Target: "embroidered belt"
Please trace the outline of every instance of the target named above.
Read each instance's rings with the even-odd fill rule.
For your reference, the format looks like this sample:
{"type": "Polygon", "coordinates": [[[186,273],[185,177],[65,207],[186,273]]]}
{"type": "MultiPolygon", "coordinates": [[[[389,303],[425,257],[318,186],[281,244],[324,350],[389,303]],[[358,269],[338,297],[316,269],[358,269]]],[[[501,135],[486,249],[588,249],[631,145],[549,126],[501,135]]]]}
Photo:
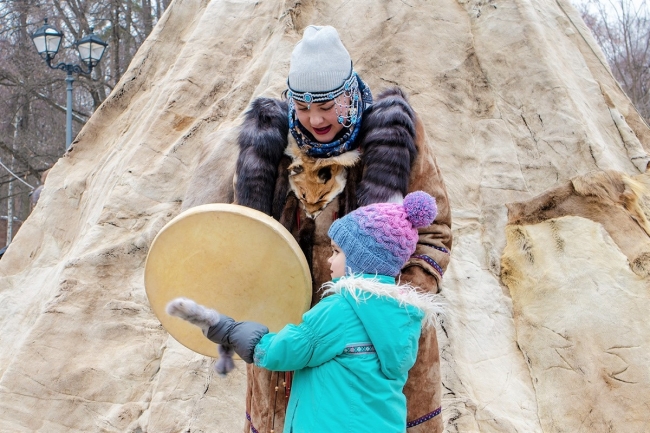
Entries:
{"type": "Polygon", "coordinates": [[[441,406],[433,411],[415,420],[411,421],[407,423],[407,428],[410,428],[416,426],[425,422],[435,417],[441,413],[441,406]]]}
{"type": "Polygon", "coordinates": [[[370,343],[354,343],[346,346],[343,352],[345,354],[356,355],[360,355],[370,353],[376,353],[374,346],[370,343]]]}

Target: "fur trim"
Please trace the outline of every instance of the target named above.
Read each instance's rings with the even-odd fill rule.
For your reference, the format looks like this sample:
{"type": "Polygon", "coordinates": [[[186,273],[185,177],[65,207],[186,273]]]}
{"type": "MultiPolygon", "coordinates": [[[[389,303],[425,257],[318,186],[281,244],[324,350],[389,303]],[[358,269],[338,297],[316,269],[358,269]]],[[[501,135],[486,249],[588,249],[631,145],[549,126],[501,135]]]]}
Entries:
{"type": "Polygon", "coordinates": [[[406,195],[410,177],[411,167],[417,155],[417,151],[415,143],[416,133],[416,117],[403,92],[398,88],[392,88],[380,94],[376,101],[365,113],[359,139],[363,155],[364,173],[357,192],[358,204],[360,206],[381,202],[386,202],[398,195],[402,197],[406,195]]]}
{"type": "Polygon", "coordinates": [[[329,281],[322,286],[323,296],[340,293],[344,289],[358,302],[364,301],[362,294],[368,294],[395,299],[402,305],[407,304],[415,307],[424,312],[425,317],[421,326],[426,327],[434,326],[438,321],[438,316],[444,314],[445,301],[441,295],[419,291],[416,287],[406,284],[397,285],[382,283],[376,278],[371,279],[354,275],[340,278],[336,283],[329,281]]]}
{"type": "MultiPolygon", "coordinates": [[[[279,221],[282,219],[287,205],[287,200],[290,189],[288,177],[288,167],[291,162],[290,158],[286,156],[283,156],[278,167],[278,176],[277,176],[272,204],[272,212],[271,216],[275,219],[279,221]]],[[[290,232],[291,228],[285,225],[285,226],[290,232]]]]}
{"type": "Polygon", "coordinates": [[[287,102],[269,98],[258,98],[253,101],[250,109],[246,112],[238,139],[240,150],[236,170],[236,176],[235,195],[237,204],[250,207],[270,215],[272,210],[273,195],[278,173],[278,166],[287,143],[288,128],[287,115],[288,107],[287,102]]]}
{"type": "Polygon", "coordinates": [[[187,321],[201,328],[204,334],[206,334],[209,328],[217,324],[220,320],[220,316],[218,312],[198,304],[189,298],[175,298],[167,304],[166,310],[169,315],[175,316],[187,321]]]}
{"type": "Polygon", "coordinates": [[[219,359],[217,361],[214,365],[214,369],[216,373],[223,377],[227,375],[231,371],[235,368],[234,362],[233,360],[234,350],[231,346],[217,345],[219,355],[219,359]]]}

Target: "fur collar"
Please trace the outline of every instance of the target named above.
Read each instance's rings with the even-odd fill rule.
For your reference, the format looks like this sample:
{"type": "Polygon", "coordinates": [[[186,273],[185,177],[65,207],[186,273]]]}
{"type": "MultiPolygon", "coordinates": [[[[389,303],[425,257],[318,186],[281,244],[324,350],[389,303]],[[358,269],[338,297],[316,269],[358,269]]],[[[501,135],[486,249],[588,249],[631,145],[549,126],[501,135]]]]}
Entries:
{"type": "Polygon", "coordinates": [[[317,158],[309,156],[299,148],[294,138],[289,134],[287,147],[284,154],[291,157],[292,161],[288,168],[289,173],[288,177],[290,186],[305,210],[308,217],[315,219],[326,206],[344,190],[347,182],[348,169],[359,162],[361,153],[357,150],[352,150],[339,155],[326,158],[317,158]]]}
{"type": "Polygon", "coordinates": [[[321,288],[323,295],[338,294],[345,290],[358,302],[364,301],[366,294],[375,295],[379,297],[386,297],[394,299],[398,301],[400,305],[408,304],[417,308],[424,312],[425,315],[422,326],[427,327],[434,326],[438,321],[438,316],[444,314],[445,301],[441,295],[424,292],[409,284],[392,284],[381,282],[379,276],[371,276],[354,275],[350,276],[342,277],[335,282],[331,281],[324,284],[321,288]]]}

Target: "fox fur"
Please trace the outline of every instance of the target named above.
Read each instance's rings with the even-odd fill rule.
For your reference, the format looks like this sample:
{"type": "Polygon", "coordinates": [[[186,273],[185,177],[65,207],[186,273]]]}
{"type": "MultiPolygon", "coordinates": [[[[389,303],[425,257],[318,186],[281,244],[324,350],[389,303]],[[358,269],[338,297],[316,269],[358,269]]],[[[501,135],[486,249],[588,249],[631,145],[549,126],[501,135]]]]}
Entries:
{"type": "Polygon", "coordinates": [[[312,158],[300,150],[295,140],[291,135],[285,154],[292,158],[292,163],[288,166],[289,174],[289,185],[302,204],[308,216],[313,219],[337,196],[342,192],[346,185],[348,168],[353,166],[360,160],[360,154],[358,150],[352,150],[337,156],[326,158],[312,158]]]}

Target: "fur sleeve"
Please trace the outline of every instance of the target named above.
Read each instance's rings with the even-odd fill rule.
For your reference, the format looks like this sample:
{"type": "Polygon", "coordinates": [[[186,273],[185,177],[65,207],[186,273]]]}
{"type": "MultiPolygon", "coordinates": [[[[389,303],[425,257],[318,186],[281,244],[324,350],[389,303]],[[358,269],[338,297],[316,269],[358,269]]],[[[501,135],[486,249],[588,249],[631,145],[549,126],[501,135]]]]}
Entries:
{"type": "Polygon", "coordinates": [[[287,113],[288,109],[287,102],[269,98],[256,98],[246,113],[238,138],[238,143],[240,150],[236,168],[235,203],[253,208],[267,214],[271,213],[276,180],[278,173],[278,166],[287,144],[288,128],[287,113]]]}
{"type": "Polygon", "coordinates": [[[404,281],[410,282],[414,285],[435,293],[440,290],[440,283],[450,261],[450,252],[453,240],[451,227],[452,222],[448,196],[444,180],[422,123],[416,116],[416,137],[415,144],[418,151],[418,156],[411,169],[409,191],[423,190],[436,198],[438,213],[435,220],[430,226],[418,229],[419,233],[419,238],[415,253],[409,260],[402,271],[402,277],[404,281]]]}
{"type": "Polygon", "coordinates": [[[365,114],[360,134],[360,146],[362,150],[364,168],[362,178],[357,191],[358,206],[381,202],[394,201],[395,197],[401,198],[406,195],[409,183],[411,167],[417,155],[415,144],[415,115],[404,94],[399,88],[395,87],[381,93],[374,104],[369,108],[365,114]]]}

